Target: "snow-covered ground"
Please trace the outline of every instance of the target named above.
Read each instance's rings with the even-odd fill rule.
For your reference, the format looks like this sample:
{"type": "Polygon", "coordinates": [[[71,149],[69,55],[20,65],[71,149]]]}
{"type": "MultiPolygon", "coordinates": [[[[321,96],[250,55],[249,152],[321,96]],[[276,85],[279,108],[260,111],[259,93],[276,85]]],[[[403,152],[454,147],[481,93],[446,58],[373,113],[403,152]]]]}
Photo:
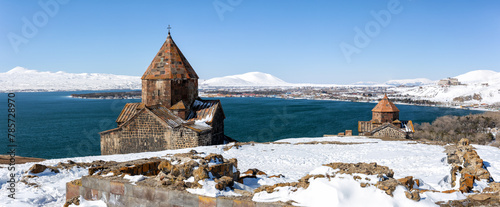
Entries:
{"type": "MultiPolygon", "coordinates": [[[[239,189],[253,189],[264,184],[270,185],[280,182],[294,182],[308,174],[318,174],[327,173],[321,165],[334,162],[354,163],[363,162],[375,162],[393,169],[395,178],[411,176],[424,182],[421,188],[427,189],[444,190],[452,189],[449,177],[450,167],[446,161],[446,155],[442,146],[420,144],[410,141],[385,141],[360,137],[326,137],[322,138],[301,138],[280,140],[280,142],[288,142],[292,144],[266,144],[244,145],[237,149],[234,147],[224,152],[223,146],[209,146],[193,148],[198,152],[222,154],[226,158],[238,158],[238,169],[243,172],[251,168],[256,168],[265,172],[269,175],[283,174],[285,178],[268,178],[264,176],[243,185],[238,185],[239,189]],[[305,142],[320,141],[355,142],[363,144],[340,145],[334,144],[308,144],[294,145],[293,143],[305,142]]],[[[297,201],[299,205],[315,206],[319,203],[328,202],[334,206],[358,206],[364,204],[390,206],[433,206],[435,201],[453,199],[463,199],[464,195],[460,193],[445,194],[427,192],[421,195],[423,199],[417,203],[408,199],[404,196],[403,189],[397,189],[393,198],[372,186],[361,188],[358,183],[346,174],[345,179],[326,179],[319,178],[311,181],[309,189],[300,189],[295,192],[285,187],[276,193],[257,193],[253,199],[257,201],[270,201],[291,199],[297,201]]],[[[65,199],[65,183],[78,178],[88,173],[87,169],[75,168],[68,170],[63,170],[59,173],[45,173],[29,180],[36,183],[39,187],[29,187],[22,183],[17,183],[16,188],[15,200],[8,198],[7,184],[9,171],[4,164],[0,170],[0,206],[61,206],[65,199]]],[[[77,162],[90,162],[95,160],[116,161],[124,161],[183,152],[187,152],[192,149],[181,149],[156,152],[139,153],[120,155],[96,156],[47,160],[40,163],[47,165],[55,165],[59,162],[65,162],[70,159],[77,162]]],[[[475,145],[478,153],[487,164],[489,171],[495,180],[500,180],[500,149],[492,147],[475,145]]],[[[16,165],[16,175],[18,179],[31,167],[33,163],[16,165]]],[[[214,195],[214,189],[195,192],[199,194],[214,195]]]]}

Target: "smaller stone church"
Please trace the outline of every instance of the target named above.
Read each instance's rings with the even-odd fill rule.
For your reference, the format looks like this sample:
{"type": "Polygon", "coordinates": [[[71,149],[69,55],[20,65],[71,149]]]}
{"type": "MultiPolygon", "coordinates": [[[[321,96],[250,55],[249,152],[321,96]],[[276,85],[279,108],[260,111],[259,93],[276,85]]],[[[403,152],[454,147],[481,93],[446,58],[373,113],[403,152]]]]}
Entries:
{"type": "Polygon", "coordinates": [[[173,40],[169,32],[167,38],[142,77],[142,101],[138,103],[127,103],[116,120],[117,128],[101,132],[101,154],[105,155],[112,154],[118,154],[186,148],[209,145],[222,144],[227,138],[224,134],[224,122],[225,116],[219,100],[203,100],[198,97],[198,76],[173,40]]]}
{"type": "Polygon", "coordinates": [[[399,110],[388,98],[386,94],[372,110],[372,120],[368,121],[358,121],[358,129],[359,135],[371,136],[376,137],[400,138],[412,138],[414,133],[414,129],[413,124],[411,120],[403,121],[399,120],[399,110]]]}

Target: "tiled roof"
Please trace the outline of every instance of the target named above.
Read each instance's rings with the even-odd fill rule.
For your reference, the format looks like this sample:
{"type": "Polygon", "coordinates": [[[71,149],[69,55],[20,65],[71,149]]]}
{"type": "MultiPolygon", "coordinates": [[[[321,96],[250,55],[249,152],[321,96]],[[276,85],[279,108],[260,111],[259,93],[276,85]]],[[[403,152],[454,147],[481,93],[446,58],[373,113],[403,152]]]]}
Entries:
{"type": "Polygon", "coordinates": [[[182,110],[186,109],[184,102],[182,100],[180,101],[169,108],[169,109],[174,110],[182,110]]]}
{"type": "Polygon", "coordinates": [[[212,122],[212,120],[221,101],[217,100],[195,100],[195,101],[192,106],[191,111],[187,118],[188,121],[199,121],[212,122]]]}
{"type": "Polygon", "coordinates": [[[390,100],[389,102],[388,98],[386,94],[383,99],[372,109],[372,112],[399,112],[399,110],[390,100]]]}
{"type": "Polygon", "coordinates": [[[393,125],[394,124],[388,123],[384,123],[386,124],[382,124],[381,126],[374,128],[371,132],[373,135],[376,132],[386,128],[392,128],[399,131],[404,132],[404,129],[401,128],[393,125]]]}
{"type": "Polygon", "coordinates": [[[153,107],[148,107],[148,108],[151,112],[157,116],[171,127],[174,128],[179,126],[186,122],[179,117],[174,114],[168,109],[162,106],[155,106],[153,107]]]}
{"type": "Polygon", "coordinates": [[[191,124],[185,124],[184,126],[195,131],[200,132],[211,130],[212,128],[211,126],[207,125],[198,124],[194,123],[189,123],[191,124]]]}
{"type": "Polygon", "coordinates": [[[196,73],[182,53],[173,40],[169,34],[166,40],[156,55],[144,74],[141,79],[199,79],[196,73]]]}
{"type": "MultiPolygon", "coordinates": [[[[176,115],[169,109],[163,106],[159,105],[150,107],[146,107],[141,103],[127,103],[123,109],[121,113],[117,119],[117,122],[121,124],[118,128],[106,131],[104,132],[106,133],[117,130],[123,126],[123,123],[125,123],[131,119],[140,112],[147,113],[147,111],[141,110],[145,108],[163,121],[168,125],[173,128],[183,126],[198,132],[202,132],[207,130],[211,130],[212,127],[203,123],[197,123],[197,121],[207,122],[211,122],[216,112],[220,103],[218,100],[196,100],[192,107],[196,111],[191,111],[188,120],[184,120],[176,115]]],[[[184,106],[183,102],[179,102],[180,105],[178,107],[184,106]]]]}
{"type": "Polygon", "coordinates": [[[122,110],[116,121],[118,123],[123,123],[130,119],[132,117],[138,112],[141,107],[139,106],[143,103],[127,103],[122,110]]]}

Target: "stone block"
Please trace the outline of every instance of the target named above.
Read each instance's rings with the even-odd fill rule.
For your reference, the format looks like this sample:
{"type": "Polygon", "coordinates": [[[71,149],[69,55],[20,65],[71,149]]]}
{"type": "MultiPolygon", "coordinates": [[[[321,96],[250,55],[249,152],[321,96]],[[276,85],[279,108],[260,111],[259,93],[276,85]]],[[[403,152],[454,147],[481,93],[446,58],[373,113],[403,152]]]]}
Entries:
{"type": "Polygon", "coordinates": [[[110,180],[103,179],[93,178],[94,179],[98,180],[96,181],[98,185],[97,188],[99,191],[110,192],[110,180]]]}
{"type": "Polygon", "coordinates": [[[97,180],[90,178],[92,177],[87,176],[83,176],[81,179],[82,185],[83,187],[90,188],[94,187],[94,189],[97,185],[97,180]]]}
{"type": "Polygon", "coordinates": [[[136,186],[129,183],[124,183],[124,196],[129,197],[133,197],[134,195],[134,189],[136,186]]]}
{"type": "Polygon", "coordinates": [[[198,197],[199,196],[185,192],[177,191],[169,191],[169,200],[168,198],[169,203],[173,205],[174,206],[193,207],[197,207],[199,206],[199,202],[198,197]]]}
{"type": "Polygon", "coordinates": [[[153,201],[155,198],[156,191],[154,188],[145,186],[135,186],[133,189],[133,197],[146,200],[153,201]]]}
{"type": "Polygon", "coordinates": [[[169,198],[169,192],[171,192],[165,189],[156,189],[155,196],[155,200],[161,202],[167,202],[168,204],[169,198]]]}
{"type": "Polygon", "coordinates": [[[112,181],[110,183],[110,193],[117,195],[124,195],[125,187],[124,188],[124,183],[120,182],[112,181]]]}
{"type": "Polygon", "coordinates": [[[96,177],[85,176],[83,177],[82,178],[82,186],[98,190],[108,192],[110,191],[110,182],[109,180],[94,178],[96,177]]]}
{"type": "Polygon", "coordinates": [[[345,136],[352,136],[352,130],[345,130],[345,136]]]}
{"type": "Polygon", "coordinates": [[[99,200],[101,196],[100,195],[99,190],[95,189],[91,189],[90,192],[91,193],[90,197],[91,199],[89,200],[99,200]]]}
{"type": "Polygon", "coordinates": [[[233,207],[255,207],[255,202],[249,201],[238,200],[234,200],[233,203],[233,207]]]}
{"type": "Polygon", "coordinates": [[[126,206],[131,207],[158,207],[158,203],[157,202],[153,202],[148,200],[141,199],[133,197],[127,197],[127,199],[126,206]]]}
{"type": "Polygon", "coordinates": [[[113,193],[110,194],[109,202],[106,204],[110,207],[123,207],[127,206],[127,197],[126,197],[122,195],[111,194],[113,193]]]}
{"type": "Polygon", "coordinates": [[[78,185],[72,184],[71,182],[67,182],[69,183],[66,183],[66,200],[68,200],[72,198],[80,195],[80,186],[78,185]]]}
{"type": "Polygon", "coordinates": [[[260,202],[259,202],[256,202],[255,205],[257,207],[283,207],[284,205],[277,203],[260,202]]]}
{"type": "Polygon", "coordinates": [[[217,199],[212,197],[198,196],[199,203],[199,207],[216,207],[217,205],[217,199]]]}
{"type": "Polygon", "coordinates": [[[217,207],[233,207],[233,199],[225,198],[227,197],[217,197],[217,207]]]}
{"type": "Polygon", "coordinates": [[[81,188],[83,192],[80,192],[83,194],[81,194],[85,200],[92,200],[91,188],[83,187],[81,187],[81,188]]]}

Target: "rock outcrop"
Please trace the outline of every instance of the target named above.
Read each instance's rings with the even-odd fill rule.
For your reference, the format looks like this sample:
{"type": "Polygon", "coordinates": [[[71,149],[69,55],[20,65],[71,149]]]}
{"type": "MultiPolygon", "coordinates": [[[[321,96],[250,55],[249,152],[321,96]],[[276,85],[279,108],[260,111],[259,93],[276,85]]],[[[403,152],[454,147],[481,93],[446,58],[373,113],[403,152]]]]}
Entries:
{"type": "Polygon", "coordinates": [[[464,138],[460,140],[456,146],[446,146],[447,159],[448,163],[453,166],[450,173],[451,175],[451,185],[455,187],[458,173],[461,175],[459,186],[459,190],[464,193],[467,193],[471,191],[475,180],[485,180],[489,182],[493,182],[493,179],[485,166],[483,161],[471,145],[469,140],[464,138]]]}
{"type": "Polygon", "coordinates": [[[57,173],[59,173],[59,170],[55,167],[47,166],[40,164],[34,164],[28,171],[29,173],[36,174],[41,173],[48,169],[52,172],[57,173]]]}

